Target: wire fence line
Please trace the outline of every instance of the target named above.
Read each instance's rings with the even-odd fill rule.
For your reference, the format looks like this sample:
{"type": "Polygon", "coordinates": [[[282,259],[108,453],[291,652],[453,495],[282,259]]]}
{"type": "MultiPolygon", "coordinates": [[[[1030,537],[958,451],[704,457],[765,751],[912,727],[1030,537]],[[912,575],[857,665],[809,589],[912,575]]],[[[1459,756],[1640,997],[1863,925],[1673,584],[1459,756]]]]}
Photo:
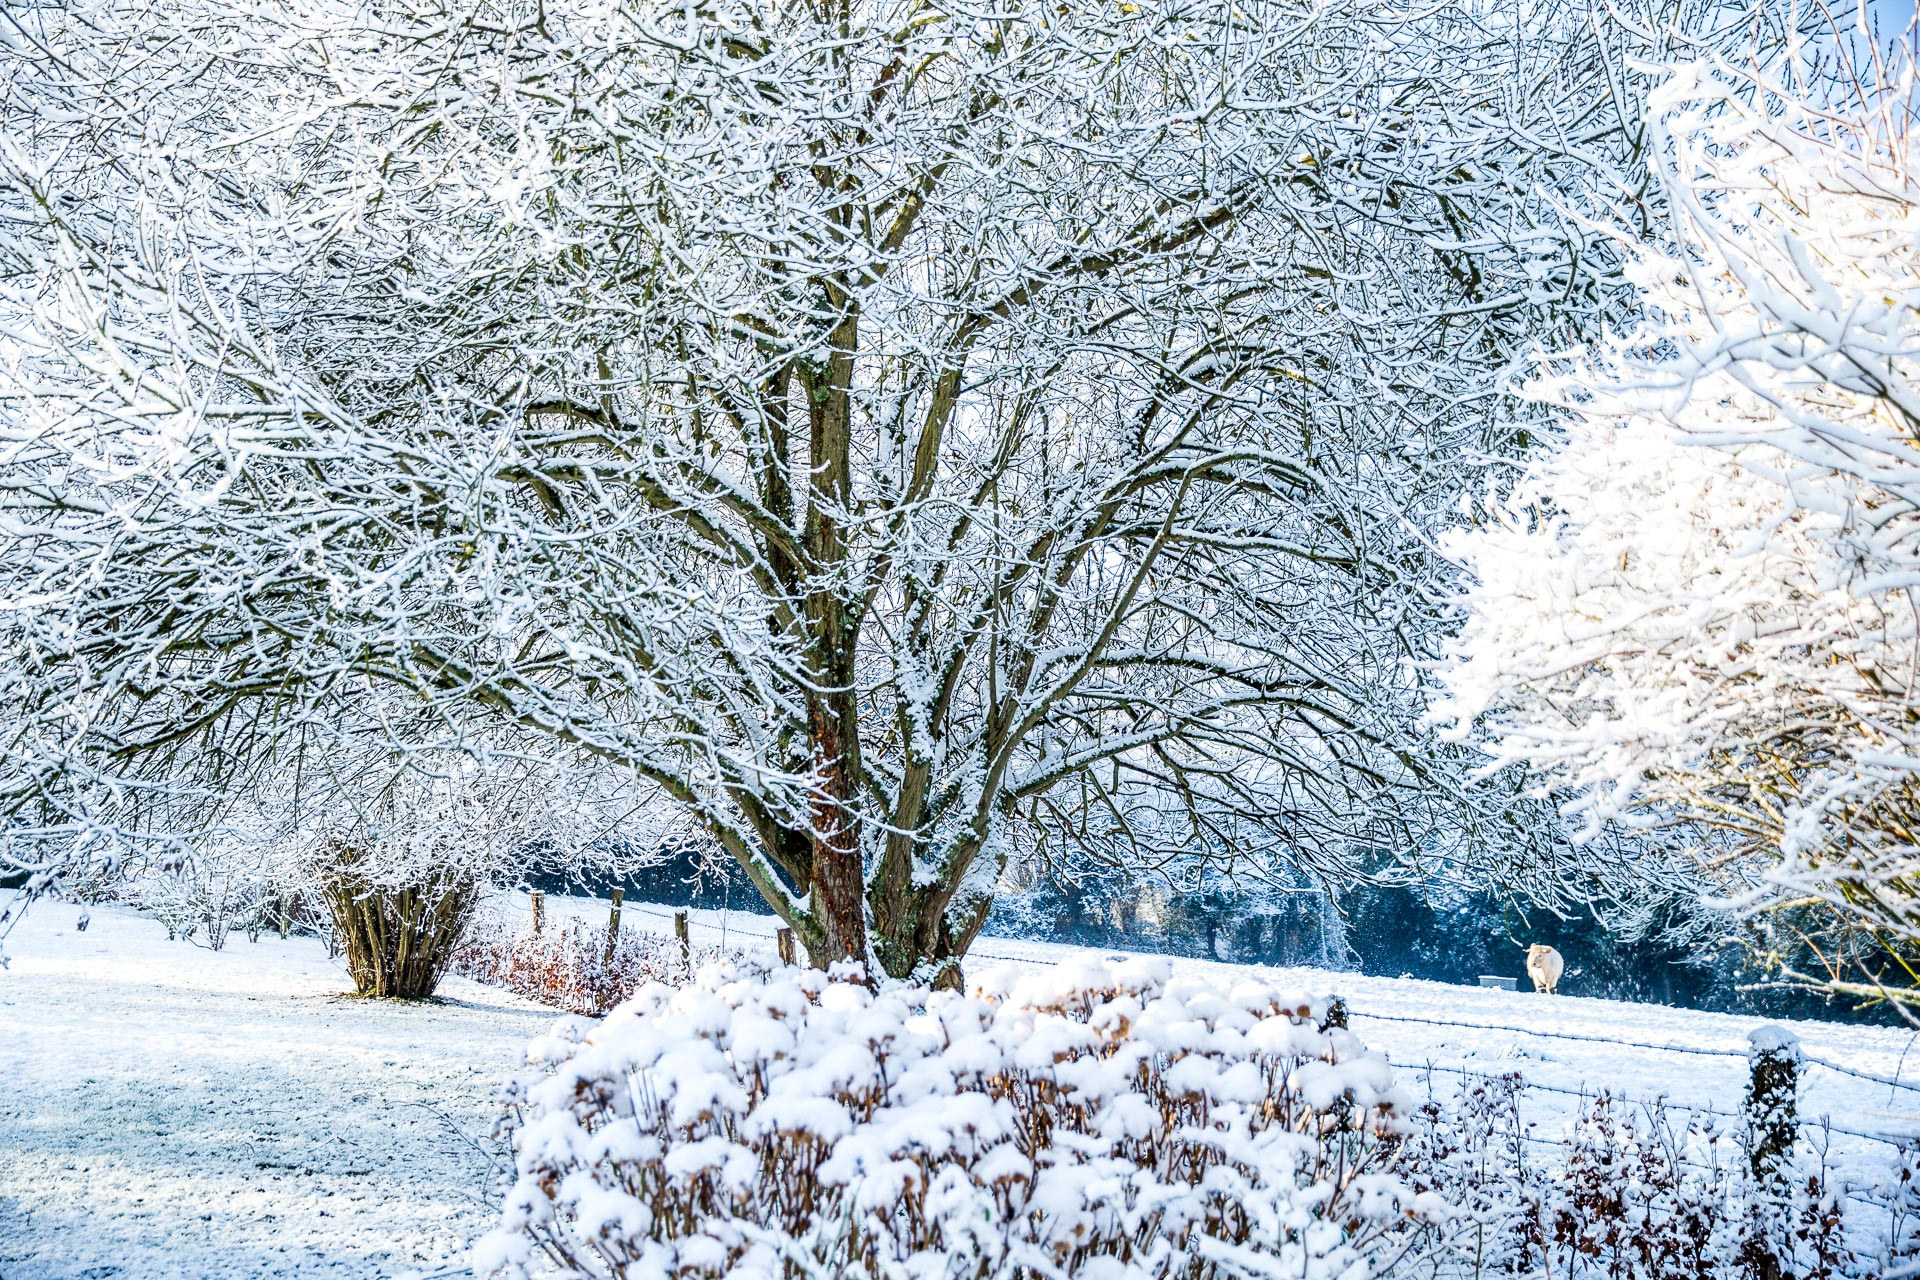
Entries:
{"type": "Polygon", "coordinates": [[[1444,1072],[1470,1078],[1496,1080],[1508,1074],[1518,1076],[1524,1088],[1586,1100],[1595,1099],[1602,1093],[1623,1103],[1634,1106],[1649,1107],[1657,1102],[1675,1111],[1691,1114],[1703,1114],[1738,1120],[1743,1118],[1739,1112],[1704,1104],[1688,1104],[1662,1093],[1651,1099],[1636,1098],[1612,1086],[1602,1089],[1570,1088],[1548,1084],[1531,1079],[1519,1070],[1500,1071],[1422,1061],[1418,1063],[1394,1060],[1391,1055],[1386,1055],[1392,1065],[1411,1072],[1444,1072]]]}
{"type": "MultiPolygon", "coordinates": [[[[1746,1118],[1741,1112],[1676,1098],[1663,1092],[1650,1098],[1634,1096],[1612,1086],[1601,1089],[1570,1088],[1540,1082],[1519,1071],[1506,1072],[1422,1061],[1417,1063],[1395,1060],[1387,1054],[1392,1065],[1412,1073],[1443,1072],[1469,1078],[1493,1080],[1507,1074],[1517,1075],[1526,1090],[1545,1092],[1584,1100],[1595,1099],[1602,1093],[1624,1104],[1650,1109],[1657,1104],[1674,1113],[1686,1115],[1706,1115],[1738,1121],[1746,1118]]],[[[1920,1135],[1896,1135],[1853,1128],[1833,1121],[1830,1113],[1821,1112],[1812,1123],[1817,1128],[1901,1148],[1920,1141],[1920,1135]]]]}
{"type": "MultiPolygon", "coordinates": [[[[1470,1030],[1510,1032],[1544,1038],[1603,1044],[1679,1054],[1749,1059],[1749,1050],[1667,1044],[1498,1024],[1453,1021],[1408,1015],[1386,1014],[1350,1007],[1348,1016],[1470,1030]]],[[[1833,1122],[1829,1113],[1820,1113],[1820,1125],[1831,1131],[1899,1147],[1920,1141],[1920,1134],[1893,1135],[1864,1130],[1833,1122]]],[[[1802,1052],[1800,1062],[1879,1084],[1920,1091],[1920,1085],[1853,1069],[1802,1052]]],[[[1662,1092],[1657,1100],[1678,1110],[1742,1120],[1742,1113],[1699,1103],[1684,1103],[1662,1092]]],[[[1530,1089],[1582,1098],[1597,1096],[1594,1091],[1561,1087],[1531,1079],[1525,1072],[1514,1070],[1530,1089]]],[[[1442,1066],[1427,1063],[1425,1069],[1492,1078],[1505,1073],[1484,1069],[1442,1066]]],[[[1605,1092],[1632,1105],[1649,1106],[1653,1100],[1635,1097],[1610,1086],[1605,1092]]]]}
{"type": "Polygon", "coordinates": [[[1748,1050],[1664,1044],[1500,1024],[1490,1024],[1426,1018],[1410,1015],[1385,1014],[1359,1008],[1349,1008],[1350,1016],[1364,1017],[1378,1020],[1415,1023],[1470,1030],[1509,1032],[1539,1037],[1604,1044],[1666,1052],[1747,1059],[1748,1050]]]}
{"type": "MultiPolygon", "coordinates": [[[[688,917],[689,929],[702,929],[754,938],[769,942],[778,941],[775,933],[749,928],[731,921],[718,922],[701,918],[696,913],[716,914],[726,912],[726,908],[687,908],[678,910],[628,901],[619,907],[623,920],[631,916],[645,916],[672,923],[683,910],[688,917]]],[[[971,958],[996,959],[1010,962],[1055,965],[1058,961],[1041,957],[997,954],[975,946],[966,953],[971,958]]],[[[504,895],[498,900],[508,903],[520,916],[532,916],[532,907],[523,895],[504,895]]],[[[611,912],[613,908],[610,900],[594,900],[596,904],[611,912]]],[[[576,904],[587,900],[567,895],[562,900],[576,904]]],[[[763,916],[746,914],[748,920],[765,920],[763,916]]]]}
{"type": "Polygon", "coordinates": [[[1802,1052],[1802,1062],[1830,1071],[1881,1085],[1920,1092],[1920,1083],[1911,1082],[1858,1070],[1802,1052]]]}
{"type": "MultiPolygon", "coordinates": [[[[775,934],[747,928],[730,922],[719,924],[693,917],[691,907],[688,911],[690,929],[697,928],[771,941],[776,941],[775,934]]],[[[623,920],[637,916],[645,916],[672,922],[678,913],[672,910],[641,903],[623,902],[618,909],[623,920]]],[[[532,908],[522,894],[503,898],[520,916],[531,916],[532,908]]],[[[584,899],[568,897],[562,901],[578,903],[584,899]]],[[[610,902],[599,902],[610,912],[614,909],[610,902]]],[[[749,919],[764,918],[750,915],[749,919]]]]}
{"type": "MultiPolygon", "coordinates": [[[[1373,1011],[1348,1003],[1347,1016],[1468,1031],[1509,1033],[1548,1039],[1597,1044],[1675,1054],[1748,1060],[1751,1050],[1653,1042],[1505,1024],[1453,1020],[1373,1011]]],[[[690,930],[696,928],[770,942],[777,942],[776,933],[745,927],[726,918],[727,908],[717,909],[722,921],[696,917],[694,908],[676,910],[645,903],[622,903],[621,915],[643,916],[672,923],[684,913],[690,930]]],[[[1469,1078],[1495,1079],[1504,1074],[1517,1074],[1526,1089],[1581,1099],[1596,1098],[1601,1091],[1548,1084],[1517,1068],[1509,1072],[1477,1067],[1395,1061],[1383,1052],[1394,1065],[1410,1071],[1443,1072],[1469,1078]]],[[[1744,1118],[1739,1111],[1702,1104],[1687,1104],[1664,1093],[1648,1098],[1637,1097],[1610,1086],[1603,1091],[1624,1104],[1646,1108],[1658,1103],[1680,1113],[1708,1115],[1737,1121],[1744,1118]]],[[[1801,1051],[1803,1064],[1879,1085],[1920,1092],[1920,1084],[1848,1067],[1801,1051]]],[[[1829,1114],[1820,1114],[1819,1126],[1834,1133],[1898,1147],[1920,1143],[1920,1132],[1898,1135],[1864,1130],[1833,1122],[1829,1114]]],[[[974,946],[968,957],[1051,967],[1060,963],[1056,958],[998,952],[974,946]]],[[[512,900],[522,914],[531,914],[532,906],[516,897],[512,900]]],[[[716,909],[697,909],[709,917],[716,909]]],[[[765,917],[749,915],[748,919],[759,921],[765,917]]]]}
{"type": "MultiPolygon", "coordinates": [[[[1550,1030],[1515,1025],[1429,1018],[1415,1015],[1381,1013],[1348,1003],[1348,1016],[1411,1024],[1420,1024],[1460,1030],[1505,1032],[1542,1038],[1616,1046],[1658,1052],[1749,1060],[1751,1049],[1733,1048],[1683,1045],[1550,1030]]],[[[1801,1050],[1802,1063],[1884,1086],[1920,1092],[1920,1083],[1851,1068],[1801,1050]]],[[[1822,1116],[1823,1127],[1851,1136],[1899,1146],[1920,1141],[1920,1134],[1894,1136],[1847,1127],[1822,1116]]],[[[1545,1084],[1519,1072],[1529,1088],[1575,1097],[1593,1097],[1594,1092],[1545,1084]]],[[[1739,1112],[1702,1104],[1685,1105],[1688,1112],[1740,1119],[1739,1112]]],[[[970,954],[1011,961],[1054,963],[1043,959],[988,953],[975,948],[970,954]]],[[[1608,1089],[1612,1096],[1635,1105],[1648,1105],[1645,1099],[1635,1099],[1616,1089],[1608,1089]]],[[[1492,1074],[1465,1067],[1453,1068],[1435,1067],[1465,1075],[1492,1074]]],[[[1661,1099],[1679,1108],[1679,1104],[1662,1093],[1661,1099]]]]}
{"type": "MultiPolygon", "coordinates": [[[[728,922],[717,924],[710,921],[692,919],[689,912],[689,928],[706,928],[728,935],[736,935],[768,941],[777,941],[776,934],[747,928],[728,922]]],[[[646,907],[635,909],[622,906],[623,914],[630,909],[642,914],[673,922],[677,913],[661,911],[655,908],[646,907]]]]}
{"type": "MultiPolygon", "coordinates": [[[[1510,1135],[1527,1144],[1557,1149],[1565,1149],[1576,1144],[1573,1139],[1540,1134],[1531,1131],[1533,1126],[1529,1124],[1526,1132],[1517,1132],[1510,1135]]],[[[1714,1165],[1675,1151],[1671,1158],[1679,1166],[1703,1172],[1713,1172],[1714,1165]]],[[[1421,1072],[1441,1071],[1471,1074],[1460,1069],[1428,1063],[1417,1069],[1407,1065],[1400,1068],[1411,1073],[1417,1078],[1421,1072]]],[[[1544,1088],[1557,1093],[1572,1093],[1576,1091],[1536,1085],[1522,1081],[1526,1088],[1544,1088]]],[[[1646,1104],[1637,1103],[1609,1090],[1609,1096],[1629,1105],[1645,1107],[1646,1104]]],[[[1675,1108],[1683,1117],[1701,1113],[1691,1109],[1675,1108]]],[[[1709,1109],[1706,1113],[1724,1117],[1733,1114],[1709,1109]]],[[[1586,1097],[1598,1096],[1591,1094],[1580,1094],[1586,1097]]]]}
{"type": "MultiPolygon", "coordinates": [[[[1430,1025],[1450,1029],[1505,1032],[1542,1038],[1616,1046],[1658,1052],[1749,1060],[1751,1049],[1682,1045],[1550,1030],[1515,1025],[1441,1019],[1401,1014],[1386,1014],[1348,1003],[1348,1016],[1400,1023],[1430,1025]]],[[[1855,1069],[1801,1051],[1802,1063],[1881,1085],[1920,1092],[1920,1084],[1855,1069]]],[[[1920,1135],[1895,1137],[1846,1127],[1823,1118],[1824,1127],[1856,1137],[1899,1145],[1920,1140],[1920,1135]]],[[[1575,1097],[1592,1097],[1594,1092],[1544,1084],[1519,1073],[1530,1088],[1575,1097]]],[[[1688,1112],[1740,1119],[1739,1112],[1702,1104],[1685,1106],[1688,1112]]],[[[974,948],[969,954],[1016,962],[1055,963],[1044,959],[990,953],[974,948]]],[[[1647,1105],[1645,1100],[1632,1098],[1616,1089],[1609,1089],[1611,1095],[1636,1105],[1647,1105]]],[[[1464,1075],[1491,1074],[1464,1067],[1456,1068],[1434,1067],[1464,1075]]],[[[1663,1094],[1662,1101],[1673,1101],[1663,1094]]]]}

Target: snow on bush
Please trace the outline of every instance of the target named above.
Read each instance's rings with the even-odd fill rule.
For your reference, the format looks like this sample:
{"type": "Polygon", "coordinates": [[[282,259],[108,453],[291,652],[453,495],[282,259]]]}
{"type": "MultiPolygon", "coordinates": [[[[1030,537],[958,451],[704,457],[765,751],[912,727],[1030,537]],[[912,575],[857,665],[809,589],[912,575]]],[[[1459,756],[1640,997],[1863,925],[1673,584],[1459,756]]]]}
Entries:
{"type": "Polygon", "coordinates": [[[1438,1196],[1419,1197],[1386,1170],[1402,1128],[1404,1103],[1384,1062],[1343,1029],[1317,1030],[1313,1004],[1251,981],[1226,992],[1199,980],[1171,980],[1164,961],[1088,962],[1036,974],[992,970],[969,995],[888,984],[879,990],[805,969],[751,975],[736,965],[710,966],[687,988],[649,985],[598,1025],[570,1021],[532,1047],[537,1069],[507,1089],[507,1118],[519,1169],[498,1227],[477,1246],[476,1269],[487,1276],[676,1277],[1181,1277],[1366,1277],[1388,1268],[1443,1210],[1438,1196]]]}
{"type": "MultiPolygon", "coordinates": [[[[484,916],[472,924],[454,952],[450,971],[578,1014],[600,1016],[650,983],[679,985],[687,981],[689,965],[676,940],[643,933],[618,934],[610,945],[606,929],[573,918],[537,933],[516,928],[507,922],[484,916]]],[[[691,966],[695,971],[735,955],[720,947],[696,946],[691,949],[691,966]]]]}
{"type": "Polygon", "coordinates": [[[1903,1150],[1883,1175],[1862,1169],[1855,1186],[1829,1166],[1817,1131],[1795,1148],[1785,1182],[1773,1188],[1754,1179],[1748,1157],[1751,1135],[1704,1115],[1670,1112],[1661,1101],[1637,1105],[1603,1090],[1585,1106],[1563,1135],[1547,1136],[1521,1117],[1526,1081],[1511,1074],[1465,1079],[1451,1102],[1430,1099],[1410,1113],[1411,1131],[1401,1146],[1394,1171],[1418,1193],[1438,1197],[1450,1208],[1444,1226],[1422,1243],[1420,1274],[1440,1277],[1545,1276],[1560,1280],[1739,1280],[1768,1275],[1813,1280],[1864,1280],[1894,1272],[1920,1258],[1920,1188],[1911,1177],[1920,1157],[1903,1150]]]}
{"type": "Polygon", "coordinates": [[[263,854],[230,841],[219,841],[206,848],[148,867],[119,889],[119,896],[163,923],[170,939],[175,937],[220,951],[235,930],[256,939],[272,906],[278,886],[271,867],[263,854]]]}

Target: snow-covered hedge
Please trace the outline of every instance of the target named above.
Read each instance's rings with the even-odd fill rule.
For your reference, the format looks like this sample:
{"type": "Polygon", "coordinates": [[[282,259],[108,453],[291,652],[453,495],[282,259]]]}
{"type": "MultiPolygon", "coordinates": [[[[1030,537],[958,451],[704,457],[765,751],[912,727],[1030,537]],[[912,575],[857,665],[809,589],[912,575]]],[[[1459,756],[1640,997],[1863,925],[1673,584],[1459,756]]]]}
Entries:
{"type": "Polygon", "coordinates": [[[1386,1172],[1406,1107],[1385,1063],[1342,1029],[1317,1030],[1314,1003],[1250,981],[1230,989],[1171,977],[1163,961],[1090,962],[1047,972],[992,971],[966,996],[891,985],[877,992],[811,971],[710,966],[691,987],[648,986],[598,1024],[574,1020],[532,1047],[537,1069],[508,1089],[508,1116],[519,1167],[501,1222],[476,1250],[481,1274],[616,1277],[1078,1277],[1082,1280],[1203,1276],[1357,1280],[1385,1269],[1442,1209],[1386,1172]]]}
{"type": "Polygon", "coordinates": [[[1530,1087],[1520,1074],[1465,1078],[1450,1101],[1432,1097],[1411,1114],[1413,1130],[1399,1150],[1395,1170],[1409,1185],[1442,1198],[1449,1208],[1446,1225],[1423,1243],[1418,1268],[1405,1272],[1432,1280],[1521,1277],[1561,1280],[1751,1280],[1757,1276],[1795,1277],[1799,1280],[1872,1280],[1909,1271],[1920,1259],[1920,1152],[1911,1148],[1879,1150],[1844,1172],[1829,1162],[1831,1134],[1812,1127],[1790,1155],[1784,1180],[1756,1179],[1751,1166],[1752,1135],[1714,1115],[1670,1110],[1662,1099],[1636,1103],[1602,1089],[1563,1131],[1540,1133],[1523,1116],[1522,1098],[1530,1087]]]}

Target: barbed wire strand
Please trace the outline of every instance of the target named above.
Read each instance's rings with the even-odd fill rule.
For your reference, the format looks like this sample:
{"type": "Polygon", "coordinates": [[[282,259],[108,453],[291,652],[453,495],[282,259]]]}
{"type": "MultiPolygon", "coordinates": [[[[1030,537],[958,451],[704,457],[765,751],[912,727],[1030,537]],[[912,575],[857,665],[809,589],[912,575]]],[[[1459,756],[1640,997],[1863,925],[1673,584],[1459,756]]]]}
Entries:
{"type": "Polygon", "coordinates": [[[1848,1067],[1802,1052],[1802,1059],[1804,1063],[1880,1085],[1920,1092],[1920,1083],[1909,1082],[1848,1067]]]}
{"type": "MultiPolygon", "coordinates": [[[[1671,1112],[1682,1114],[1702,1114],[1738,1121],[1746,1118],[1739,1112],[1715,1107],[1709,1104],[1691,1104],[1663,1093],[1651,1099],[1634,1096],[1612,1087],[1603,1090],[1575,1089],[1552,1085],[1530,1079],[1522,1072],[1497,1073],[1430,1062],[1397,1062],[1383,1052],[1390,1064],[1416,1075],[1420,1072],[1445,1072],[1471,1078],[1495,1079],[1504,1074],[1517,1075],[1526,1089],[1552,1093],[1583,1099],[1596,1099],[1601,1091],[1627,1105],[1650,1108],[1657,1103],[1671,1112]]],[[[1920,1142],[1920,1135],[1897,1135],[1857,1129],[1833,1122],[1829,1114],[1821,1113],[1809,1125],[1854,1137],[1900,1147],[1920,1142]]]]}
{"type": "Polygon", "coordinates": [[[1407,1015],[1388,1014],[1350,1007],[1350,1016],[1365,1017],[1378,1020],[1417,1023],[1460,1029],[1509,1032],[1547,1038],[1597,1043],[1666,1052],[1747,1059],[1748,1050],[1665,1044],[1509,1025],[1451,1021],[1407,1015]]]}
{"type": "MultiPolygon", "coordinates": [[[[1453,1021],[1416,1016],[1381,1013],[1348,1005],[1348,1016],[1435,1026],[1447,1029],[1506,1032],[1539,1037],[1691,1055],[1748,1059],[1747,1050],[1666,1044],[1501,1024],[1453,1021]]],[[[1873,1083],[1920,1091],[1920,1085],[1853,1069],[1804,1053],[1801,1060],[1808,1064],[1873,1083]]],[[[1823,1114],[1821,1125],[1834,1132],[1898,1147],[1920,1141],[1920,1135],[1897,1136],[1856,1129],[1837,1124],[1823,1114]]],[[[701,928],[774,942],[777,935],[746,928],[729,920],[721,923],[695,918],[693,907],[686,909],[690,928],[701,928]]],[[[1597,1097],[1597,1091],[1553,1085],[1538,1081],[1517,1069],[1512,1071],[1529,1089],[1582,1099],[1597,1097]]],[[[1686,1104],[1661,1093],[1657,1101],[1684,1112],[1740,1120],[1741,1113],[1705,1104],[1686,1104]]],[[[998,953],[975,947],[968,954],[975,958],[1054,966],[1060,961],[1041,956],[998,953]]],[[[623,903],[620,911],[672,923],[679,912],[647,904],[623,903]]],[[[1491,1079],[1509,1073],[1421,1062],[1418,1069],[1491,1079]]],[[[1652,1103],[1609,1087],[1608,1094],[1630,1105],[1646,1107],[1652,1103]]],[[[502,899],[530,916],[532,907],[515,897],[502,899]]],[[[1383,1049],[1390,1063],[1414,1071],[1414,1063],[1397,1062],[1383,1049]]]]}

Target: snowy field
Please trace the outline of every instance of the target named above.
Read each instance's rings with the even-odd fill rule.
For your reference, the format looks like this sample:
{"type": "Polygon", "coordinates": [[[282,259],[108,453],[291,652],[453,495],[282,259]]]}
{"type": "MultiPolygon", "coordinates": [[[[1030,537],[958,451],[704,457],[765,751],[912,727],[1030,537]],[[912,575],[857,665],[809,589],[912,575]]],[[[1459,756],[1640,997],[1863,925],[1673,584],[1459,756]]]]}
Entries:
{"type": "MultiPolygon", "coordinates": [[[[1224,984],[1252,971],[1308,994],[1341,994],[1349,1005],[1351,1030],[1389,1057],[1411,1089],[1450,1095],[1462,1074],[1520,1073],[1532,1085],[1524,1111],[1547,1139],[1602,1088],[1640,1103],[1665,1096],[1670,1107],[1723,1115],[1723,1130],[1734,1123],[1749,1079],[1747,1034],[1767,1024],[1766,1019],[1565,995],[1537,997],[1522,974],[1523,954],[1516,948],[1512,972],[1523,989],[1517,992],[1304,968],[1266,968],[1175,958],[1176,972],[1217,975],[1224,984]]],[[[1807,1058],[1799,1111],[1805,1125],[1830,1125],[1832,1154],[1852,1177],[1871,1180],[1883,1176],[1895,1148],[1882,1138],[1920,1138],[1920,1035],[1901,1030],[1797,1019],[1785,1024],[1799,1039],[1807,1058]]],[[[775,919],[746,912],[691,911],[690,941],[726,945],[773,955],[775,919]]],[[[1071,947],[987,937],[969,953],[970,969],[993,963],[1052,964],[1075,951],[1071,947]]],[[[673,908],[627,903],[621,927],[671,934],[673,908]]],[[[604,923],[609,905],[601,900],[548,898],[547,912],[604,923]]],[[[496,899],[492,908],[510,919],[524,919],[531,909],[522,897],[496,899]]],[[[1561,985],[1577,991],[1577,976],[1561,985]]]]}
{"type": "Polygon", "coordinates": [[[293,1276],[370,1280],[456,1264],[493,1213],[491,1124],[493,1090],[519,1060],[526,1040],[551,1023],[552,1011],[461,978],[444,982],[439,1004],[401,1006],[352,999],[344,968],[311,939],[235,938],[221,954],[167,940],[162,925],[127,911],[94,907],[87,932],[75,932],[76,907],[45,902],[33,908],[7,941],[11,966],[0,974],[0,1280],[256,1280],[293,1276]]]}
{"type": "MultiPolygon", "coordinates": [[[[1736,1105],[1746,1082],[1746,1036],[1767,1019],[1570,996],[1538,997],[1529,989],[1513,992],[1317,969],[1246,966],[1175,957],[1176,972],[1214,974],[1224,981],[1252,972],[1311,994],[1339,993],[1347,999],[1355,1032],[1416,1076],[1430,1065],[1492,1072],[1519,1070],[1537,1084],[1591,1092],[1603,1084],[1636,1097],[1664,1091],[1674,1101],[1706,1110],[1736,1105]],[[1664,1046],[1660,1049],[1634,1048],[1623,1040],[1664,1046]],[[1562,1040],[1560,1036],[1588,1036],[1604,1041],[1562,1040]],[[1466,1023],[1496,1029],[1471,1031],[1466,1023]],[[1432,1018],[1445,1026],[1411,1020],[1432,1018]]],[[[1801,1104],[1803,1118],[1829,1113],[1835,1124],[1896,1137],[1920,1134],[1920,1033],[1799,1019],[1786,1024],[1810,1056],[1913,1086],[1889,1087],[1811,1066],[1801,1104]]],[[[776,919],[744,911],[690,910],[690,941],[773,955],[776,919]]],[[[969,953],[969,968],[997,962],[1055,964],[1077,948],[986,936],[969,953]]],[[[622,928],[671,935],[674,908],[629,902],[622,907],[622,928]]],[[[604,925],[610,905],[603,900],[547,897],[546,910],[554,918],[569,915],[604,925]]],[[[524,921],[531,912],[526,897],[495,898],[490,908],[510,920],[524,921]]],[[[1511,974],[1528,988],[1517,947],[1511,974]]],[[[1569,976],[1562,987],[1577,989],[1579,978],[1569,976]]]]}
{"type": "MultiPolygon", "coordinates": [[[[437,1003],[402,1007],[342,998],[348,979],[313,940],[237,939],[221,954],[166,940],[162,926],[127,911],[94,907],[88,932],[75,932],[76,907],[42,903],[9,938],[11,965],[0,981],[0,1280],[214,1280],[229,1277],[388,1277],[458,1273],[466,1244],[493,1216],[491,1178],[499,1154],[488,1138],[494,1091],[552,1012],[462,979],[448,979],[437,1003]]],[[[1760,1020],[1570,997],[1552,998],[1312,970],[1276,971],[1303,992],[1341,992],[1351,1004],[1353,1029],[1397,1062],[1412,1086],[1451,1091],[1454,1071],[1521,1072],[1538,1086],[1527,1112],[1548,1140],[1580,1097],[1606,1085],[1640,1100],[1664,1093],[1680,1104],[1726,1111],[1737,1107],[1745,1083],[1745,1036],[1760,1020]]],[[[1807,1073],[1801,1111],[1861,1134],[1920,1133],[1920,1094],[1813,1065],[1807,1073]]],[[[1920,1083],[1920,1046],[1906,1033],[1806,1021],[1792,1025],[1810,1056],[1857,1072],[1920,1083]]],[[[692,912],[693,940],[772,952],[772,919],[742,912],[692,912]]],[[[1891,1146],[1843,1133],[1834,1136],[1833,1155],[1856,1181],[1882,1177],[1891,1146]]],[[[986,938],[973,962],[1052,963],[1068,948],[986,938]]],[[[628,903],[622,928],[670,933],[670,909],[628,903]]],[[[549,899],[549,913],[604,920],[606,903],[549,899]]],[[[1176,967],[1229,979],[1243,969],[1184,959],[1176,967]]],[[[525,914],[524,897],[495,901],[509,919],[525,914]]]]}

